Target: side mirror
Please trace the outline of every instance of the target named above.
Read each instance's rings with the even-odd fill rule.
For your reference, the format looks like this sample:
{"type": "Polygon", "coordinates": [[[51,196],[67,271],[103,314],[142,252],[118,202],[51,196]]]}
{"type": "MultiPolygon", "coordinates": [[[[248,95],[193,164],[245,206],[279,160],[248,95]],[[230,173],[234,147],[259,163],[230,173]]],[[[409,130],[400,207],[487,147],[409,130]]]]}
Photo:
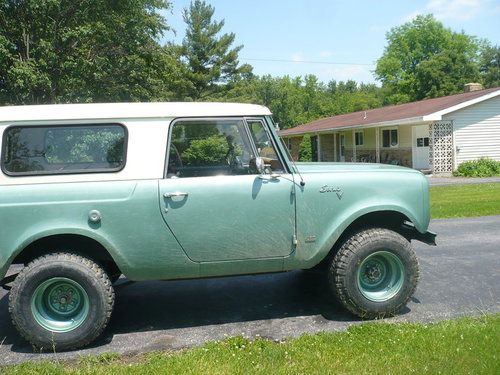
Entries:
{"type": "Polygon", "coordinates": [[[258,172],[258,173],[263,174],[267,173],[266,172],[266,166],[264,161],[262,157],[256,157],[255,160],[255,166],[258,172]]]}

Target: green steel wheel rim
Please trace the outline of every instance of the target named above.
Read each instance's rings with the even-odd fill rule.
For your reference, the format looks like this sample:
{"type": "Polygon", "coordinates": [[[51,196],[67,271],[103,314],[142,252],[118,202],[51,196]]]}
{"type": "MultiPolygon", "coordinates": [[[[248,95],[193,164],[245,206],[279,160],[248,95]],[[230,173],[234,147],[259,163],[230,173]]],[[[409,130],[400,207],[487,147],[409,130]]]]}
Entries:
{"type": "Polygon", "coordinates": [[[61,333],[69,332],[79,327],[87,318],[89,311],[89,298],[86,292],[80,284],[70,279],[61,277],[55,277],[45,281],[36,288],[31,300],[31,308],[33,316],[37,323],[44,328],[52,332],[61,333]]]}
{"type": "Polygon", "coordinates": [[[378,251],[371,254],[363,260],[358,269],[357,276],[357,282],[358,288],[362,295],[372,302],[384,302],[389,300],[395,296],[402,288],[404,281],[404,267],[399,257],[388,251],[378,251]]]}

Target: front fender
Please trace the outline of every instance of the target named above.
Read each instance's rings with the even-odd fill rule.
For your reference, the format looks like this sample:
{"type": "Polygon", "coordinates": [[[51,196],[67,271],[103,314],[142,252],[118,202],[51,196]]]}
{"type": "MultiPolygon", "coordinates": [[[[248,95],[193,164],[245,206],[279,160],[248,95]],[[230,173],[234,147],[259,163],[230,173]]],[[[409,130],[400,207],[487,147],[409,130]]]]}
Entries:
{"type": "Polygon", "coordinates": [[[396,206],[384,205],[382,206],[376,206],[366,207],[361,210],[351,213],[345,217],[339,218],[339,220],[332,223],[328,231],[320,238],[315,241],[319,244],[315,249],[311,249],[306,239],[298,244],[295,253],[290,257],[286,263],[288,269],[292,269],[300,265],[300,268],[307,268],[312,267],[321,262],[329,253],[335,244],[350,225],[363,216],[371,213],[384,212],[392,212],[403,215],[413,224],[417,222],[416,218],[411,212],[404,208],[396,206]]]}
{"type": "Polygon", "coordinates": [[[355,221],[366,214],[384,211],[394,212],[405,217],[408,221],[412,223],[418,232],[425,233],[430,219],[428,213],[428,193],[426,184],[422,182],[426,178],[415,171],[396,170],[392,172],[379,173],[367,171],[362,173],[316,173],[305,176],[306,184],[302,189],[297,189],[297,246],[295,251],[285,262],[286,269],[303,268],[311,267],[320,262],[330,251],[336,242],[348,227],[355,221]]]}

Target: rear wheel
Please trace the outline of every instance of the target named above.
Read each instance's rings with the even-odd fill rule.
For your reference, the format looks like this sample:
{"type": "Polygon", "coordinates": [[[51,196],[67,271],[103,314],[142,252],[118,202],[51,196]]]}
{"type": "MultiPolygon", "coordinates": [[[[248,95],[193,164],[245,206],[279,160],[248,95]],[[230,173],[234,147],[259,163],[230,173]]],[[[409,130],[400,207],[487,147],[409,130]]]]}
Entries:
{"type": "Polygon", "coordinates": [[[14,282],[9,299],[9,310],[11,314],[12,321],[23,337],[40,350],[65,350],[79,348],[88,344],[94,340],[100,335],[107,325],[111,316],[114,302],[114,291],[108,276],[100,266],[88,259],[77,255],[64,253],[57,253],[44,256],[34,260],[23,269],[14,282]]]}
{"type": "Polygon", "coordinates": [[[360,231],[345,241],[331,262],[329,270],[329,281],[332,291],[341,304],[357,316],[364,318],[373,318],[394,315],[404,307],[416,289],[419,273],[418,261],[409,241],[396,232],[381,228],[373,228],[360,231]]]}

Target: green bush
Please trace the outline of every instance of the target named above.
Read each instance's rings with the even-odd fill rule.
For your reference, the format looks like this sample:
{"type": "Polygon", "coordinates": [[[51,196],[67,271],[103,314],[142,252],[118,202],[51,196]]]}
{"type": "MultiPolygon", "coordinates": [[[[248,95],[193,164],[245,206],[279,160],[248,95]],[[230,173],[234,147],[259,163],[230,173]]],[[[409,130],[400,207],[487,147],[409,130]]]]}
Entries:
{"type": "Polygon", "coordinates": [[[304,162],[311,162],[313,154],[312,149],[312,145],[311,138],[309,134],[305,134],[299,146],[299,161],[304,162]]]}
{"type": "Polygon", "coordinates": [[[192,140],[189,147],[182,154],[182,159],[185,164],[189,166],[205,166],[210,165],[214,166],[227,164],[226,158],[227,158],[229,151],[229,147],[225,137],[218,135],[214,135],[204,139],[200,139],[192,140]]]}
{"type": "Polygon", "coordinates": [[[465,162],[460,164],[457,169],[453,174],[454,176],[467,177],[485,177],[500,176],[500,162],[496,161],[486,158],[479,158],[481,159],[465,162]]]}

